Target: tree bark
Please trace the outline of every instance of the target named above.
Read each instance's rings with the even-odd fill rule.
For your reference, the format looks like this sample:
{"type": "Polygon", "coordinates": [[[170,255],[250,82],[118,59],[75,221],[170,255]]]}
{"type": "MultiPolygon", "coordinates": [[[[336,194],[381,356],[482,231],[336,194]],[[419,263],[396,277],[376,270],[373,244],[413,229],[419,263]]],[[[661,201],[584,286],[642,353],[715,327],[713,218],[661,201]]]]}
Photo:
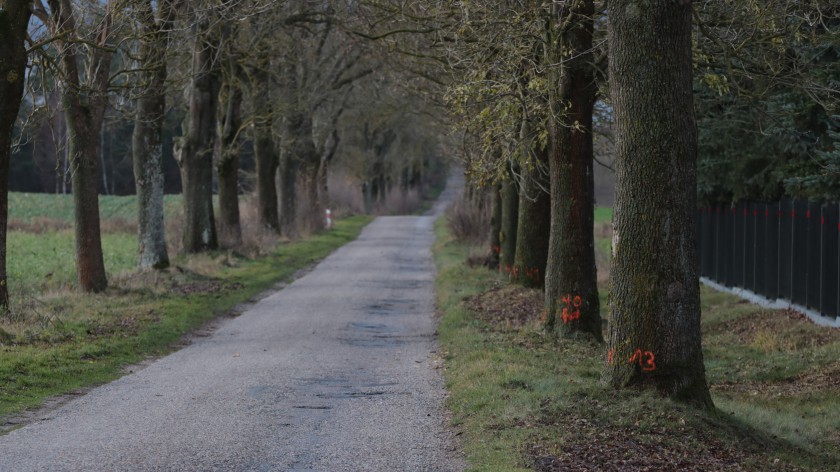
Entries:
{"type": "Polygon", "coordinates": [[[500,264],[499,268],[506,273],[511,273],[514,266],[516,249],[516,243],[517,229],[519,222],[519,191],[514,179],[513,172],[509,171],[506,179],[502,181],[501,195],[502,201],[502,214],[500,236],[501,249],[500,254],[500,264]]]}
{"type": "Polygon", "coordinates": [[[296,216],[297,211],[297,195],[296,182],[298,174],[299,163],[292,150],[284,150],[280,164],[280,226],[281,234],[290,238],[295,238],[297,235],[296,216]]]}
{"type": "Polygon", "coordinates": [[[594,246],[594,186],[592,116],[597,90],[592,54],[594,5],[592,0],[577,0],[555,14],[565,22],[552,44],[557,59],[564,58],[551,99],[552,117],[550,128],[551,148],[550,164],[551,198],[551,232],[546,280],[545,306],[547,315],[545,321],[547,330],[552,331],[560,318],[560,333],[567,336],[577,332],[588,333],[598,341],[603,341],[594,246]]]}
{"type": "Polygon", "coordinates": [[[494,269],[498,268],[500,259],[501,247],[502,211],[502,184],[494,184],[491,188],[492,209],[490,243],[490,268],[494,269]]]}
{"type": "Polygon", "coordinates": [[[227,245],[236,246],[242,243],[242,233],[240,220],[238,187],[239,159],[239,147],[237,141],[242,121],[241,115],[242,93],[241,89],[236,82],[237,77],[229,77],[225,82],[220,92],[219,103],[220,116],[217,127],[216,168],[218,179],[219,211],[220,215],[219,227],[220,237],[227,245]]]}
{"type": "MultiPolygon", "coordinates": [[[[174,154],[180,166],[183,192],[184,212],[182,241],[184,253],[196,253],[217,249],[218,243],[212,199],[213,191],[213,156],[216,128],[216,112],[220,83],[218,35],[211,30],[212,19],[205,17],[195,19],[192,28],[194,40],[192,55],[193,60],[192,69],[193,76],[189,94],[189,110],[183,126],[185,135],[176,140],[174,154]]],[[[209,15],[210,11],[204,11],[203,15],[209,15]]]]}
{"type": "Polygon", "coordinates": [[[100,23],[98,35],[99,48],[94,48],[88,61],[88,69],[84,75],[88,83],[83,85],[79,67],[79,58],[77,52],[75,17],[70,0],[49,0],[53,24],[60,35],[69,39],[59,42],[60,62],[65,81],[62,98],[68,129],[69,141],[68,148],[74,205],[76,264],[78,282],[81,289],[87,292],[98,292],[104,290],[107,285],[101,242],[98,196],[98,168],[100,147],[99,136],[107,103],[106,95],[112,54],[103,48],[109,32],[110,22],[110,4],[106,5],[105,19],[100,23]]]}
{"type": "Polygon", "coordinates": [[[165,236],[164,213],[164,178],[162,156],[163,127],[165,115],[165,84],[167,76],[165,52],[168,46],[169,32],[175,14],[170,1],[158,1],[158,16],[156,20],[151,1],[143,4],[138,14],[140,27],[140,60],[144,71],[140,75],[139,97],[132,139],[133,168],[138,198],[138,224],[139,268],[144,269],[152,268],[161,269],[170,266],[165,236]]]}
{"type": "Polygon", "coordinates": [[[511,281],[530,287],[543,288],[545,272],[547,262],[551,219],[551,199],[547,190],[549,186],[548,178],[544,173],[548,163],[548,149],[542,149],[534,138],[529,123],[525,119],[522,133],[523,149],[532,155],[532,161],[523,166],[519,197],[517,234],[514,264],[510,274],[511,281]]]}
{"type": "Polygon", "coordinates": [[[273,110],[269,92],[270,83],[266,72],[258,70],[251,74],[251,112],[259,115],[255,117],[252,127],[255,159],[256,163],[258,214],[261,226],[279,233],[280,227],[276,179],[279,165],[279,158],[276,145],[272,135],[273,110]]]}
{"type": "Polygon", "coordinates": [[[0,42],[3,46],[0,50],[0,101],[3,105],[0,109],[0,310],[4,311],[8,309],[9,303],[7,264],[8,190],[9,171],[14,127],[19,111],[24,89],[25,70],[27,59],[25,42],[29,20],[32,13],[33,1],[19,0],[7,0],[0,14],[0,42]]]}
{"type": "Polygon", "coordinates": [[[697,134],[693,111],[691,50],[692,8],[689,0],[612,0],[609,6],[609,76],[616,121],[617,143],[615,166],[617,177],[611,281],[609,344],[605,381],[616,388],[636,387],[649,388],[683,401],[711,408],[712,403],[705,377],[701,344],[696,232],[696,174],[697,134]]]}

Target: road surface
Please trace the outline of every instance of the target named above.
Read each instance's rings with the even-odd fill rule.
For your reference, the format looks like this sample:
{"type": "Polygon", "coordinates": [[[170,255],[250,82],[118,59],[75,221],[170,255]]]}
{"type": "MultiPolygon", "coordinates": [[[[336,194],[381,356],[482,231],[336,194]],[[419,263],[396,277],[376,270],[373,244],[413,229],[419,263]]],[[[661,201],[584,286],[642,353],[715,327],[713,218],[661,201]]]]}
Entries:
{"type": "Polygon", "coordinates": [[[181,471],[236,470],[273,471],[453,471],[464,468],[441,406],[445,394],[435,338],[433,284],[434,270],[430,249],[433,239],[433,221],[463,183],[456,176],[427,217],[380,217],[370,224],[355,241],[339,249],[302,278],[257,303],[240,316],[223,323],[210,337],[199,338],[186,348],[151,363],[147,368],[94,390],[22,428],[0,437],[0,471],[154,470],[181,471]]]}

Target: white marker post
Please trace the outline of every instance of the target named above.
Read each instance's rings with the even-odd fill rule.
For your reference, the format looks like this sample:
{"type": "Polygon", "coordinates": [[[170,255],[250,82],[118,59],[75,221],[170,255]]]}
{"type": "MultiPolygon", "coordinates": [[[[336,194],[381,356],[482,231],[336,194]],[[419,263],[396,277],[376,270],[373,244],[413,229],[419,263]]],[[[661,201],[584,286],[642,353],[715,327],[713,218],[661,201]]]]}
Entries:
{"type": "Polygon", "coordinates": [[[330,229],[332,226],[331,210],[330,209],[326,209],[325,212],[326,229],[330,229]]]}

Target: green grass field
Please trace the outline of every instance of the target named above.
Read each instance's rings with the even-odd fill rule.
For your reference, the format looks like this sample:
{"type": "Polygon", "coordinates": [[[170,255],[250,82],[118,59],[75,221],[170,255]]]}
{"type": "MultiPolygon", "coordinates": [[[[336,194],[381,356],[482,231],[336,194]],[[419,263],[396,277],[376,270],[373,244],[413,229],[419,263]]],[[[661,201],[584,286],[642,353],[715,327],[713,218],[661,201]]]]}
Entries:
{"type": "MultiPolygon", "coordinates": [[[[9,221],[16,221],[29,222],[40,218],[72,223],[74,208],[71,195],[10,192],[9,197],[9,221]]],[[[123,219],[127,221],[137,221],[137,196],[99,196],[99,202],[101,219],[123,219]]],[[[165,216],[172,216],[180,210],[181,195],[166,195],[164,198],[165,216]]]]}
{"type": "MultiPolygon", "coordinates": [[[[465,258],[482,250],[454,242],[442,220],[438,222],[435,255],[438,271],[436,284],[438,308],[443,315],[439,328],[451,420],[461,433],[461,442],[472,471],[577,470],[664,470],[697,471],[728,470],[837,470],[840,465],[840,383],[840,331],[815,326],[794,313],[766,310],[704,287],[702,291],[702,328],[707,376],[717,410],[700,411],[644,391],[609,389],[598,382],[607,356],[606,347],[590,341],[558,339],[543,333],[539,319],[543,296],[537,291],[511,287],[497,273],[464,264],[465,258]]],[[[608,240],[595,245],[608,251],[608,240]]]]}

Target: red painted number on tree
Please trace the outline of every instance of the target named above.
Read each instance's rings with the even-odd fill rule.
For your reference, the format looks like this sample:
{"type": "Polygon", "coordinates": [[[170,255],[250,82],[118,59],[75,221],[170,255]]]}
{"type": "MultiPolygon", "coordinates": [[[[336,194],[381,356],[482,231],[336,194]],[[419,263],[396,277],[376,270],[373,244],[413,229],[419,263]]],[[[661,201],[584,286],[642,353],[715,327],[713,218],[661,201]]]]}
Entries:
{"type": "Polygon", "coordinates": [[[581,314],[579,309],[582,304],[582,300],[580,296],[574,296],[574,298],[569,294],[561,298],[561,301],[566,305],[563,309],[561,318],[565,324],[580,318],[581,314]]]}

